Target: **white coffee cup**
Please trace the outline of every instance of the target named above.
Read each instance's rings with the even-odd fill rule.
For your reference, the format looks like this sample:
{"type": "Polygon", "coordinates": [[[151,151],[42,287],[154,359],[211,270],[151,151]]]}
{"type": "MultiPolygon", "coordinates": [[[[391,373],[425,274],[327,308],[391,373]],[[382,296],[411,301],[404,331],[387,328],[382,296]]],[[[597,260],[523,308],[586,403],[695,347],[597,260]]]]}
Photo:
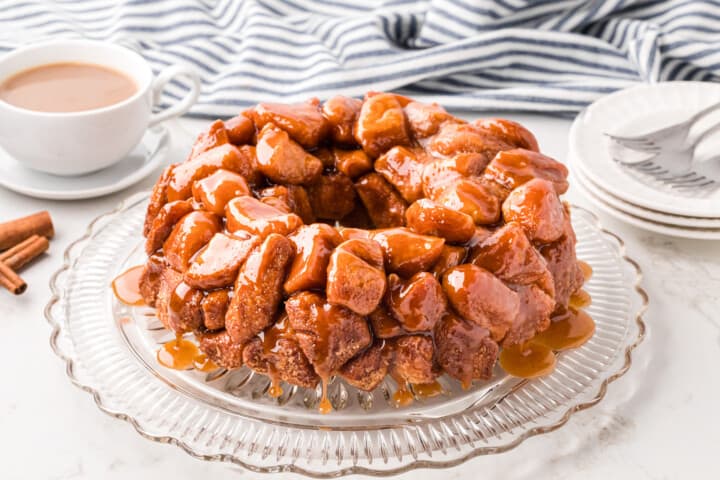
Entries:
{"type": "Polygon", "coordinates": [[[150,65],[138,53],[115,44],[86,40],[63,40],[34,44],[14,51],[0,58],[0,83],[9,77],[27,69],[47,64],[66,62],[90,63],[115,69],[133,79],[137,87],[137,92],[123,101],[106,107],[83,111],[62,113],[42,112],[20,108],[0,100],[0,146],[20,163],[35,170],[63,176],[80,175],[105,168],[123,159],[140,141],[148,127],[187,112],[197,99],[200,89],[200,79],[195,71],[185,66],[169,66],[154,79],[150,65]],[[177,103],[157,113],[152,112],[165,85],[175,77],[186,77],[191,83],[191,90],[177,103]]]}

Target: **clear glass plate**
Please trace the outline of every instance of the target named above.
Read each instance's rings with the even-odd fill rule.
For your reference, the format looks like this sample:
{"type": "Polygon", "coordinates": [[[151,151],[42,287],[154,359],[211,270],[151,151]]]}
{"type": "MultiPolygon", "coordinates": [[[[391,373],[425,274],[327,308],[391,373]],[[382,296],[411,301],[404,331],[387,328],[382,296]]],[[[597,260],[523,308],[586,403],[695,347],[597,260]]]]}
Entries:
{"type": "Polygon", "coordinates": [[[575,206],[572,221],[578,237],[578,257],[593,266],[594,274],[585,287],[594,300],[588,310],[596,322],[596,335],[580,348],[560,354],[555,372],[546,377],[529,381],[509,377],[498,368],[492,381],[478,383],[464,391],[454,379],[440,378],[445,394],[397,409],[388,400],[397,386],[389,379],[372,393],[360,392],[338,380],[330,386],[330,398],[336,410],[325,416],[317,412],[318,391],[283,385],[284,393],[278,400],[265,395],[269,380],[244,368],[229,372],[174,371],[160,366],[155,359],[157,347],[173,335],[161,328],[151,309],[121,305],[111,292],[110,283],[119,273],[144,261],[141,232],[148,194],[139,194],[128,199],[116,210],[93,221],[86,234],[67,249],[64,266],[51,280],[53,295],[45,314],[53,328],[51,343],[56,353],[66,362],[68,374],[73,383],[92,394],[102,411],[131,423],[142,436],[156,441],[175,444],[200,459],[229,462],[257,472],[292,471],[316,477],[331,477],[354,473],[384,476],[415,468],[452,466],[478,455],[497,453],[511,449],[530,436],[554,430],[565,423],[573,412],[592,406],[603,398],[608,384],[630,368],[632,350],[642,340],[645,328],[641,316],[647,305],[647,294],[639,287],[640,273],[637,264],[625,256],[621,239],[601,228],[593,214],[575,206]]]}

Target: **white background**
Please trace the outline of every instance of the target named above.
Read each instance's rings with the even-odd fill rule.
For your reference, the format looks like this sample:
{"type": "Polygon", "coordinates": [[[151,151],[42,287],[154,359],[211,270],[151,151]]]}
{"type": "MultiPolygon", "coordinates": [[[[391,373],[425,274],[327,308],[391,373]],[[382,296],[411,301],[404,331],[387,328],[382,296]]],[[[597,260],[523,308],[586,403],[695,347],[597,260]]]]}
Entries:
{"type": "MultiPolygon", "coordinates": [[[[555,432],[530,439],[510,453],[474,459],[461,466],[443,471],[421,470],[397,477],[412,480],[502,478],[607,480],[612,479],[720,478],[720,243],[680,240],[645,232],[600,215],[605,226],[625,239],[629,255],[639,262],[645,274],[644,285],[652,301],[645,316],[649,335],[635,353],[633,366],[627,375],[611,385],[605,399],[593,409],[576,414],[567,425],[555,432]]],[[[0,188],[0,222],[46,208],[52,212],[58,234],[51,244],[51,252],[22,274],[30,286],[24,295],[16,298],[0,290],[0,479],[84,479],[189,480],[227,478],[270,478],[221,465],[194,460],[178,448],[145,440],[128,424],[99,412],[89,395],[70,384],[61,361],[52,353],[48,341],[50,329],[41,312],[49,297],[48,277],[61,266],[64,248],[83,233],[88,223],[135,191],[149,190],[158,171],[145,181],[121,193],[98,199],[62,202],[31,199],[0,188]]],[[[568,120],[526,115],[505,115],[525,124],[538,136],[543,152],[563,161],[567,151],[568,120]]],[[[184,158],[190,141],[207,122],[184,119],[170,123],[174,144],[172,162],[184,158]]],[[[569,201],[585,206],[589,205],[571,181],[569,201]]],[[[272,478],[297,478],[290,475],[273,475],[272,478]]]]}

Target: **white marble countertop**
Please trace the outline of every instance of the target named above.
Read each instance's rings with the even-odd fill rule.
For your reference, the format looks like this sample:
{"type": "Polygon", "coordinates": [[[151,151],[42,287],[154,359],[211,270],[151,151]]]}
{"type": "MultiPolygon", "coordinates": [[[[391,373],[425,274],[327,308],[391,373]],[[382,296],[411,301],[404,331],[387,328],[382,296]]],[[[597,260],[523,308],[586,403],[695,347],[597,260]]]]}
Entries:
{"type": "MultiPolygon", "coordinates": [[[[633,366],[626,376],[611,385],[605,399],[597,406],[574,416],[566,426],[552,433],[533,438],[508,453],[475,459],[449,470],[421,470],[398,477],[408,479],[548,478],[620,479],[717,478],[720,447],[718,406],[720,397],[720,301],[720,243],[683,240],[651,234],[600,215],[605,226],[626,240],[629,255],[637,260],[645,273],[644,286],[652,299],[645,318],[649,330],[645,341],[636,351],[633,366]]],[[[85,201],[54,202],[28,198],[0,188],[0,221],[47,208],[55,220],[57,233],[48,255],[23,273],[31,288],[19,298],[0,291],[0,357],[5,380],[0,387],[0,462],[3,479],[134,479],[138,480],[220,478],[263,478],[225,465],[195,460],[176,447],[154,443],[140,437],[130,425],[99,412],[89,395],[70,384],[61,361],[51,351],[48,342],[50,330],[42,311],[50,295],[47,284],[51,273],[59,269],[65,247],[84,232],[86,226],[94,217],[113,208],[119,201],[133,192],[150,189],[156,174],[122,193],[85,201]]],[[[561,160],[566,156],[569,120],[526,115],[508,115],[526,124],[537,136],[544,152],[561,160]]],[[[185,155],[189,132],[197,132],[205,122],[182,119],[171,124],[176,159],[185,155]]],[[[572,186],[567,199],[588,207],[581,193],[572,186]]],[[[296,478],[290,475],[273,475],[284,478],[296,478]]]]}

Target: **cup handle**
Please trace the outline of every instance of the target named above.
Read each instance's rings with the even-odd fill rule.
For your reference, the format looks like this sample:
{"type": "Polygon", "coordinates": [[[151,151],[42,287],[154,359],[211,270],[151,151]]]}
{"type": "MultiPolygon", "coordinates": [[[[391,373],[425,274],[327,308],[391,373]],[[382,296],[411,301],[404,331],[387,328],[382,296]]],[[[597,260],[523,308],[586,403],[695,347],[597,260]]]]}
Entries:
{"type": "Polygon", "coordinates": [[[190,91],[180,100],[176,103],[152,115],[149,122],[149,126],[153,126],[159,123],[174,117],[179,116],[187,112],[196,101],[199,95],[201,86],[200,78],[197,72],[193,69],[189,67],[181,65],[173,65],[162,70],[153,83],[152,88],[152,97],[154,106],[158,104],[162,93],[167,83],[176,77],[185,77],[191,81],[190,91]]]}

